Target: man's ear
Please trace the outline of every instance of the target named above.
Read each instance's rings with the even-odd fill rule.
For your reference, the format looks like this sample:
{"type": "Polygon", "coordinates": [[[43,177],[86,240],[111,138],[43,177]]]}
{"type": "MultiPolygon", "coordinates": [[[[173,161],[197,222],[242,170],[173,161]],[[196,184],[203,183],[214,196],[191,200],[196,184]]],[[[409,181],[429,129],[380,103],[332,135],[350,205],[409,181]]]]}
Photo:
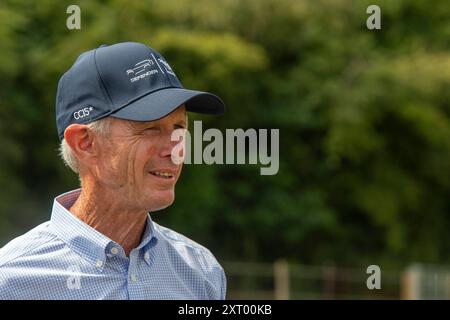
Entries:
{"type": "Polygon", "coordinates": [[[93,142],[94,136],[92,132],[86,125],[80,124],[70,124],[65,130],[64,134],[64,138],[69,146],[72,150],[75,155],[76,155],[77,159],[89,162],[96,155],[96,151],[93,142]]]}

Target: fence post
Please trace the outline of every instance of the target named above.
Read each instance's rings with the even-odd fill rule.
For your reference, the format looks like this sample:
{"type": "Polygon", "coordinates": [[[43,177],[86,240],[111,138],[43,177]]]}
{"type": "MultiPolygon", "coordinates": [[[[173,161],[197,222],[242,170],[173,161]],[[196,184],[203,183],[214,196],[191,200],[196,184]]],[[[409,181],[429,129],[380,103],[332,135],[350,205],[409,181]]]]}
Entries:
{"type": "Polygon", "coordinates": [[[324,289],[323,295],[324,299],[333,300],[335,297],[337,272],[335,265],[332,265],[327,267],[323,267],[323,275],[324,289]]]}
{"type": "Polygon", "coordinates": [[[276,300],[289,300],[290,296],[289,279],[289,269],[287,261],[283,259],[280,259],[274,262],[274,284],[275,290],[274,295],[276,300]]]}
{"type": "Polygon", "coordinates": [[[412,265],[405,270],[402,275],[401,282],[401,299],[406,300],[415,300],[420,299],[420,285],[421,269],[419,265],[412,265]]]}

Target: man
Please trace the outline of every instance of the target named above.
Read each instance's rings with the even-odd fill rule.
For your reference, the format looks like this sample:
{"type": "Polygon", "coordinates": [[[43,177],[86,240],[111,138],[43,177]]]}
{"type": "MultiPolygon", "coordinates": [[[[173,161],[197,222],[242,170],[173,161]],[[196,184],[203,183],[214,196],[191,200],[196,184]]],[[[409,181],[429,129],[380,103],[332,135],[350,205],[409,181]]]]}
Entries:
{"type": "Polygon", "coordinates": [[[172,161],[172,150],[177,143],[170,138],[174,130],[187,127],[187,111],[222,115],[225,109],[223,102],[214,94],[184,89],[170,66],[158,52],[140,43],[127,42],[98,48],[81,54],[75,63],[60,79],[56,98],[56,116],[58,133],[61,141],[61,154],[67,165],[80,175],[81,188],[61,195],[55,198],[50,221],[42,224],[25,234],[13,240],[0,250],[0,299],[225,299],[226,279],[223,269],[209,250],[189,239],[152,221],[150,213],[167,207],[174,202],[174,188],[182,167],[172,161]]]}

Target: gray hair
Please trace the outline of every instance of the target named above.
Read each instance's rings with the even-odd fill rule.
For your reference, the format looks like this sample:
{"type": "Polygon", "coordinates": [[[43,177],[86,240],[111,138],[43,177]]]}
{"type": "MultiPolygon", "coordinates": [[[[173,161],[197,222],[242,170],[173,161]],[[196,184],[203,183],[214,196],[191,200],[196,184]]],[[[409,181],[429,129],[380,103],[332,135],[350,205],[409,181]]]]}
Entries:
{"type": "MultiPolygon", "coordinates": [[[[79,172],[78,160],[74,154],[73,151],[67,143],[64,137],[60,144],[59,149],[59,155],[63,160],[66,166],[67,166],[73,171],[78,174],[79,172]]],[[[105,136],[110,133],[111,121],[112,117],[105,117],[90,123],[86,125],[92,132],[101,136],[105,136]]]]}

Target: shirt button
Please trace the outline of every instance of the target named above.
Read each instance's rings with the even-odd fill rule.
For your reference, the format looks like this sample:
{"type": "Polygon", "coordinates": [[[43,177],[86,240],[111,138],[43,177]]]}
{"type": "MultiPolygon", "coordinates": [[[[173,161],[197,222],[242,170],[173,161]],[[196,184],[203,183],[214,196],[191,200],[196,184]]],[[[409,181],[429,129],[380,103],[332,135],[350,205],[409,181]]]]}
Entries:
{"type": "Polygon", "coordinates": [[[112,247],[110,251],[111,251],[111,253],[115,255],[116,254],[118,253],[118,249],[116,247],[112,247]]]}
{"type": "Polygon", "coordinates": [[[132,282],[137,282],[138,280],[137,276],[134,274],[132,274],[131,277],[132,282]]]}
{"type": "Polygon", "coordinates": [[[149,254],[147,251],[144,256],[145,260],[149,260],[149,254]]]}
{"type": "Polygon", "coordinates": [[[102,267],[103,263],[101,260],[97,260],[96,265],[98,267],[102,267]]]}

